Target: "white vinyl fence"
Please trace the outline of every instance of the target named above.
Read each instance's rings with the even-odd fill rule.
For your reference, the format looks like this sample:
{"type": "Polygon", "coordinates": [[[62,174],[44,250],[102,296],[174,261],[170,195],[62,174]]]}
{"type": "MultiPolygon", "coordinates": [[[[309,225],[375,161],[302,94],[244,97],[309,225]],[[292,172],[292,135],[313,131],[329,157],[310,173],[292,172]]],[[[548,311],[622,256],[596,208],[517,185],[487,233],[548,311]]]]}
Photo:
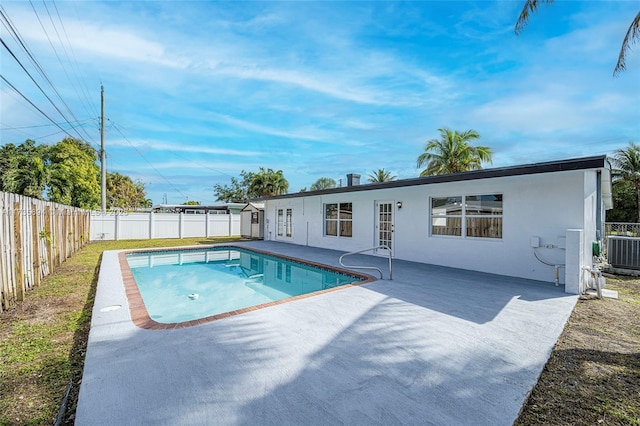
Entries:
{"type": "Polygon", "coordinates": [[[91,241],[106,240],[151,239],[168,238],[211,237],[240,236],[240,214],[195,214],[173,213],[155,213],[91,212],[91,241]]]}

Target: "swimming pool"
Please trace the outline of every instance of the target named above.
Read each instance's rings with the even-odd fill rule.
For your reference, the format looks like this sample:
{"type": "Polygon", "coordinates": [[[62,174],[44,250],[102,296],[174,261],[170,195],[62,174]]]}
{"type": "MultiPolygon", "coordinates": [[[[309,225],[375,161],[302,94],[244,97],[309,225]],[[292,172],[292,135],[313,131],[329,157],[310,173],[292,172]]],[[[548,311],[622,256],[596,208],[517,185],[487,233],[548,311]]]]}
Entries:
{"type": "Polygon", "coordinates": [[[371,276],[311,263],[235,246],[212,247],[173,250],[130,252],[121,252],[120,261],[132,318],[137,325],[144,328],[169,328],[194,325],[336,289],[349,285],[357,285],[373,280],[371,276]]]}

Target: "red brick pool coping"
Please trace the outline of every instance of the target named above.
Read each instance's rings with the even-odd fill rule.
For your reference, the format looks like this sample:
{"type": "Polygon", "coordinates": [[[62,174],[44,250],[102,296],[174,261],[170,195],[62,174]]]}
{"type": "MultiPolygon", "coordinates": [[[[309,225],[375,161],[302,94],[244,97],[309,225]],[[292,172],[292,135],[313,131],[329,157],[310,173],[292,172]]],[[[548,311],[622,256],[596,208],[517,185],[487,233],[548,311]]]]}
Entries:
{"type": "Polygon", "coordinates": [[[327,265],[269,252],[257,249],[230,245],[217,245],[215,246],[193,246],[173,248],[145,249],[121,251],[118,255],[124,286],[128,301],[131,318],[134,324],[140,328],[152,330],[164,330],[184,328],[207,323],[221,319],[289,302],[364,284],[378,280],[373,276],[327,265]],[[214,249],[226,248],[250,251],[322,269],[349,275],[361,279],[360,281],[310,293],[304,294],[228,312],[217,314],[194,320],[174,323],[160,323],[152,319],[149,315],[126,258],[128,253],[146,253],[180,251],[188,250],[193,251],[214,249]]]}

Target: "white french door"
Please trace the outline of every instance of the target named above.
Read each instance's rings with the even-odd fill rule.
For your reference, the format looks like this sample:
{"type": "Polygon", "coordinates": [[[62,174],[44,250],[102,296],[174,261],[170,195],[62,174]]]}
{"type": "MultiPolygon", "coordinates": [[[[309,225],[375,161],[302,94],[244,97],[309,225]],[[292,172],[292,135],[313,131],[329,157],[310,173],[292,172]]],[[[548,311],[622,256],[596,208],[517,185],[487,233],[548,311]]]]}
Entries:
{"type": "Polygon", "coordinates": [[[375,204],[376,215],[375,226],[375,244],[378,246],[384,246],[393,251],[393,234],[394,230],[393,211],[394,201],[376,201],[375,204]]]}

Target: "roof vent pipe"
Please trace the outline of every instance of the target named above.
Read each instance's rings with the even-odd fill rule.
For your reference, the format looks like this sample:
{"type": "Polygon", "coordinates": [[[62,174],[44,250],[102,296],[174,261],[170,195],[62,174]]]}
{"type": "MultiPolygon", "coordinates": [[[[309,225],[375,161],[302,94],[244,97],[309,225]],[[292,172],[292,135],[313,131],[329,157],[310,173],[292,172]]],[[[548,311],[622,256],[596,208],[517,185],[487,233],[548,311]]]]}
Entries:
{"type": "Polygon", "coordinates": [[[348,187],[353,186],[360,185],[360,179],[361,175],[359,174],[349,173],[351,174],[347,174],[347,185],[348,187]]]}

